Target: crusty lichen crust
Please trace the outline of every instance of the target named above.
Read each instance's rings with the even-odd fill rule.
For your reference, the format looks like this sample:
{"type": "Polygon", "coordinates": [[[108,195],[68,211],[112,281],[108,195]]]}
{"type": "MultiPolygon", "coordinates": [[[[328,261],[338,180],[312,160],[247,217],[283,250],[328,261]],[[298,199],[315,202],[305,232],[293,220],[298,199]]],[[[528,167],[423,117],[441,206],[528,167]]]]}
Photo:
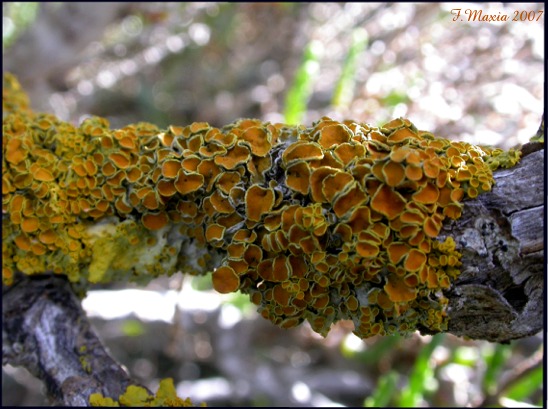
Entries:
{"type": "Polygon", "coordinates": [[[324,116],[310,127],[266,123],[253,119],[242,119],[218,129],[202,122],[160,130],[152,124],[140,123],[112,131],[106,119],[93,117],[76,127],[51,115],[32,113],[14,77],[7,75],[4,84],[3,159],[3,282],[10,285],[15,270],[32,275],[52,271],[82,285],[128,279],[145,282],[156,276],[182,271],[200,275],[213,270],[213,288],[222,293],[238,291],[249,294],[262,316],[285,329],[307,320],[314,330],[325,336],[333,322],[343,319],[353,320],[356,334],[363,338],[378,334],[409,333],[419,328],[434,332],[446,330],[446,298],[442,295],[459,274],[460,255],[451,236],[443,241],[436,240],[445,219],[456,219],[461,216],[462,200],[492,189],[492,169],[511,166],[519,160],[519,151],[507,152],[439,138],[418,129],[407,119],[396,119],[379,128],[352,121],[338,122],[324,116]]]}
{"type": "MultiPolygon", "coordinates": [[[[101,407],[167,407],[198,407],[188,398],[183,399],[177,396],[172,378],[167,378],[160,381],[159,388],[155,395],[150,395],[146,389],[142,387],[134,385],[128,386],[124,394],[120,395],[118,400],[109,397],[105,397],[99,393],[92,394],[89,399],[90,406],[101,407]]],[[[199,407],[205,407],[205,403],[201,403],[199,407]]]]}

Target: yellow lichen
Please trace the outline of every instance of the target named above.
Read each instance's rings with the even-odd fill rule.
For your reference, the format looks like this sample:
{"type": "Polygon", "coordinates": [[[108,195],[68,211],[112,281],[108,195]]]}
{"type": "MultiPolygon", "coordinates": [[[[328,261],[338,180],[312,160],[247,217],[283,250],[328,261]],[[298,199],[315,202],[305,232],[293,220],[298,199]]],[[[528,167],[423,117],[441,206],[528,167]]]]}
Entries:
{"type": "Polygon", "coordinates": [[[3,197],[3,282],[9,286],[16,270],[26,274],[61,273],[83,288],[92,283],[129,279],[145,282],[156,276],[182,271],[200,275],[213,270],[213,286],[220,292],[240,291],[249,295],[263,317],[286,329],[307,320],[315,331],[326,335],[332,323],[342,319],[353,320],[356,334],[363,338],[379,334],[408,333],[419,327],[435,332],[447,329],[445,291],[459,274],[460,256],[451,237],[441,242],[438,237],[446,218],[457,219],[462,212],[462,200],[473,198],[493,187],[493,169],[515,165],[520,154],[437,138],[428,132],[418,131],[409,120],[398,118],[379,128],[353,121],[337,122],[325,116],[308,128],[266,123],[246,118],[217,129],[204,122],[159,129],[152,124],[140,123],[113,131],[104,118],[88,118],[77,127],[49,115],[32,113],[14,77],[6,75],[4,93],[2,193],[3,197]]]}
{"type": "MultiPolygon", "coordinates": [[[[131,407],[198,407],[188,398],[182,398],[178,397],[174,386],[172,378],[167,378],[160,381],[159,388],[155,395],[150,395],[146,389],[140,386],[133,385],[129,385],[124,393],[119,396],[118,400],[109,397],[105,397],[100,393],[94,393],[90,395],[89,400],[90,406],[131,407]]],[[[199,407],[206,407],[205,403],[201,403],[199,407]]]]}

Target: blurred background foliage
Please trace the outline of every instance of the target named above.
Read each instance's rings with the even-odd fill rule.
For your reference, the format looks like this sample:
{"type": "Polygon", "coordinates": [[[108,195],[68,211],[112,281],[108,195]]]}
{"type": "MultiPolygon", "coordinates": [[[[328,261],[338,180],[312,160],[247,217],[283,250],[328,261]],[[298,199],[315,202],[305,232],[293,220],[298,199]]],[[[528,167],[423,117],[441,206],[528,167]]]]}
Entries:
{"type": "MultiPolygon", "coordinates": [[[[325,114],[339,120],[349,118],[378,125],[400,115],[410,118],[418,127],[444,137],[509,148],[526,142],[537,130],[542,116],[544,83],[544,16],[537,22],[454,22],[451,8],[482,8],[485,13],[513,15],[514,10],[542,10],[541,4],[491,3],[481,5],[448,3],[122,3],[3,3],[3,69],[15,72],[30,95],[33,107],[77,124],[90,115],[106,116],[114,128],[145,120],[161,126],[207,121],[219,127],[241,117],[256,117],[267,121],[310,124],[325,114]]],[[[461,339],[449,335],[373,338],[361,341],[351,333],[351,323],[337,323],[325,340],[305,326],[284,331],[259,318],[246,297],[235,293],[222,297],[211,290],[210,277],[189,278],[177,275],[152,282],[145,290],[121,283],[109,289],[90,292],[83,304],[105,344],[138,380],[155,390],[161,377],[173,376],[180,394],[213,406],[483,406],[502,407],[542,405],[545,401],[542,334],[503,345],[461,339]]],[[[2,405],[45,405],[41,384],[22,369],[5,366],[2,379],[2,405]]]]}

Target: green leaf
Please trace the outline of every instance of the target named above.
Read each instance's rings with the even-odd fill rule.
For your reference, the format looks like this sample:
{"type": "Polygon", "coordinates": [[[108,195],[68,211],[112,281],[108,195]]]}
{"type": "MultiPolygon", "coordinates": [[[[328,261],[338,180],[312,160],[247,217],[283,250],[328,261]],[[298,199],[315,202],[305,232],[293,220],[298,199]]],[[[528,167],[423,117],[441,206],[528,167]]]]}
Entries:
{"type": "Polygon", "coordinates": [[[469,367],[474,367],[477,363],[479,358],[478,351],[477,347],[459,346],[454,350],[452,358],[453,363],[469,367]]]}
{"type": "Polygon", "coordinates": [[[368,41],[367,32],[362,28],[358,28],[353,31],[352,42],[345,59],[343,66],[341,75],[335,89],[332,101],[332,106],[340,108],[344,108],[348,107],[353,97],[353,92],[355,84],[355,76],[358,57],[367,45],[368,41]]]}
{"type": "Polygon", "coordinates": [[[511,353],[511,346],[507,345],[497,344],[492,352],[485,354],[486,369],[483,381],[483,388],[487,393],[492,394],[496,392],[501,372],[511,353]]]}
{"type": "Polygon", "coordinates": [[[3,50],[11,45],[17,38],[36,18],[38,10],[39,4],[38,2],[12,2],[3,4],[4,9],[3,18],[3,50]]]}
{"type": "Polygon", "coordinates": [[[369,346],[362,351],[352,351],[348,348],[344,348],[344,344],[341,344],[341,353],[347,358],[355,360],[358,360],[364,364],[369,365],[376,365],[380,359],[391,351],[397,348],[403,337],[399,335],[383,336],[383,342],[378,342],[369,346]]]}
{"type": "Polygon", "coordinates": [[[141,335],[145,332],[145,329],[143,325],[140,321],[136,320],[127,320],[122,323],[121,328],[123,334],[130,337],[135,337],[141,335]]]}
{"type": "Polygon", "coordinates": [[[384,106],[391,107],[393,107],[401,103],[406,103],[410,101],[408,96],[406,93],[395,91],[393,91],[381,99],[384,106]]]}
{"type": "Polygon", "coordinates": [[[434,372],[430,362],[430,358],[435,348],[443,342],[444,334],[436,334],[427,345],[424,346],[420,352],[416,360],[410,376],[408,385],[402,390],[399,402],[399,407],[414,407],[418,406],[424,394],[424,392],[430,389],[428,384],[432,381],[434,372]]]}
{"type": "Polygon", "coordinates": [[[249,300],[249,295],[238,292],[234,292],[236,293],[231,293],[223,295],[223,304],[228,304],[233,306],[237,308],[240,312],[245,313],[254,313],[257,307],[249,300]]]}
{"type": "Polygon", "coordinates": [[[213,273],[209,272],[207,274],[198,276],[193,276],[191,279],[191,288],[197,291],[204,291],[212,289],[212,274],[213,273]]]}
{"type": "Polygon", "coordinates": [[[399,376],[395,371],[390,371],[384,375],[379,379],[377,387],[372,396],[367,397],[364,402],[363,407],[384,407],[388,406],[394,394],[399,376]]]}
{"type": "Polygon", "coordinates": [[[316,40],[312,40],[305,48],[300,66],[297,70],[293,83],[286,96],[284,116],[286,124],[299,124],[302,120],[303,115],[306,111],[307,103],[312,91],[313,82],[319,70],[319,57],[323,50],[323,45],[316,40]]]}
{"type": "Polygon", "coordinates": [[[543,384],[544,376],[544,372],[542,367],[538,367],[529,373],[514,384],[504,393],[506,397],[516,401],[524,401],[530,399],[537,390],[541,390],[543,384]]]}

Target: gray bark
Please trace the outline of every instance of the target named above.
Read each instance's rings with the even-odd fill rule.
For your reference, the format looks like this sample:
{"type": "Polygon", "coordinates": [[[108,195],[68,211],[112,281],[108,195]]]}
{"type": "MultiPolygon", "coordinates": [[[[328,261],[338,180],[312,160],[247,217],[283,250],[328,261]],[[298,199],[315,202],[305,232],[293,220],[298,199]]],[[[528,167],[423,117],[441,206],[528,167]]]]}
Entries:
{"type": "MultiPolygon", "coordinates": [[[[544,222],[545,218],[544,161],[544,148],[530,153],[523,157],[518,165],[510,169],[497,171],[494,175],[496,183],[492,191],[478,196],[476,200],[465,202],[462,218],[444,227],[444,235],[452,235],[462,256],[462,272],[447,295],[450,301],[448,310],[449,322],[448,331],[454,335],[497,342],[504,342],[533,335],[542,330],[544,321],[544,222]]],[[[530,144],[523,152],[543,146],[540,144],[530,144]]]]}
{"type": "Polygon", "coordinates": [[[23,366],[35,376],[43,381],[46,387],[48,397],[53,405],[70,406],[88,406],[89,396],[93,393],[99,392],[106,396],[116,398],[124,392],[128,385],[135,384],[123,368],[109,355],[91,327],[77,297],[64,277],[45,277],[23,278],[11,287],[4,291],[2,302],[3,318],[2,322],[3,352],[2,365],[23,366]]]}

